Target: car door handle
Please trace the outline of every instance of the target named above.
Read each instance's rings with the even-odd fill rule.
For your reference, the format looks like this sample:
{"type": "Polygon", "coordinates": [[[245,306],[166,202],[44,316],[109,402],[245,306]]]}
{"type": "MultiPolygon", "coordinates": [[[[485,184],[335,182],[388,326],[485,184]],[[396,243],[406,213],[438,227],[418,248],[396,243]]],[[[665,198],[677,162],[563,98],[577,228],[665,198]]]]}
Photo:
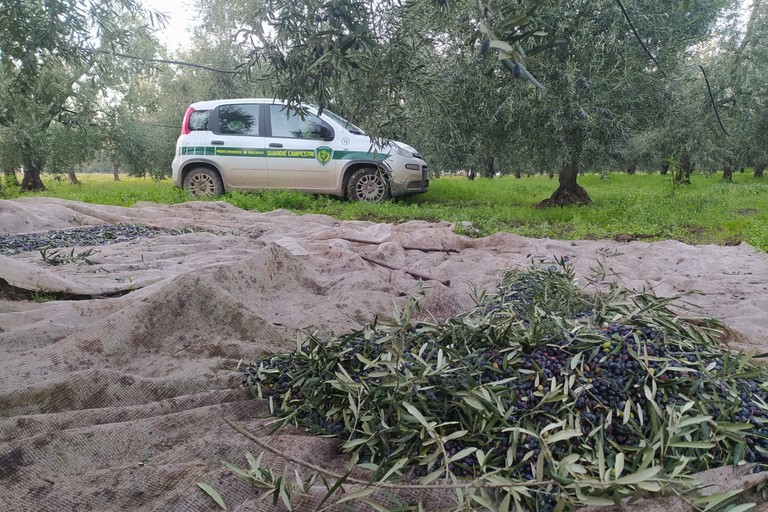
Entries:
{"type": "Polygon", "coordinates": [[[210,142],[212,143],[210,144],[215,145],[224,145],[224,141],[220,140],[214,140],[210,142]]]}
{"type": "Polygon", "coordinates": [[[271,143],[270,142],[269,147],[280,148],[284,147],[283,146],[283,144],[279,143],[271,143]]]}

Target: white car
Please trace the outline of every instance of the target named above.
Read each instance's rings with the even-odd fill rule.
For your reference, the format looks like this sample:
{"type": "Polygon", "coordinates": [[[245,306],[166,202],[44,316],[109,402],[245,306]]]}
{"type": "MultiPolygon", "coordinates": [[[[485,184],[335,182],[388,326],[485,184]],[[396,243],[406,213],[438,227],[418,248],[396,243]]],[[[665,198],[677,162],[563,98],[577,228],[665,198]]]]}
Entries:
{"type": "Polygon", "coordinates": [[[219,195],[229,190],[287,189],[346,197],[352,200],[378,201],[391,197],[402,197],[426,192],[429,185],[428,167],[417,151],[408,145],[395,141],[374,145],[368,135],[354,125],[326,109],[319,116],[317,107],[307,106],[301,115],[287,109],[283,103],[270,99],[229,99],[198,102],[190,105],[185,114],[172,165],[172,178],[175,186],[184,188],[193,196],[219,195]]]}

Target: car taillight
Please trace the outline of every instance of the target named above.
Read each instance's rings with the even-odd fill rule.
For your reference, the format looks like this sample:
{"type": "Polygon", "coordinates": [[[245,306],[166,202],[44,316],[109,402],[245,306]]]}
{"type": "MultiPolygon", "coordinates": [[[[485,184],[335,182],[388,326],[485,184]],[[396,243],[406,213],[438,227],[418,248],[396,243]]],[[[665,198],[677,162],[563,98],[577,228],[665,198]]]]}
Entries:
{"type": "Polygon", "coordinates": [[[184,116],[181,130],[181,134],[184,135],[191,133],[189,126],[189,121],[191,116],[195,111],[194,107],[189,106],[184,116]]]}

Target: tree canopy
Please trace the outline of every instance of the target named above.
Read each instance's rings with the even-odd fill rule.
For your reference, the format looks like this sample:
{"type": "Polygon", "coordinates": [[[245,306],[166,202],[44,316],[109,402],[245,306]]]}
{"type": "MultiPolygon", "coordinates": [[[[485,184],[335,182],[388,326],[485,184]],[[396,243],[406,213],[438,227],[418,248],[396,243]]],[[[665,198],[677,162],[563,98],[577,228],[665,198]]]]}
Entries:
{"type": "Polygon", "coordinates": [[[655,169],[674,163],[682,180],[692,171],[751,167],[761,174],[768,159],[768,118],[764,108],[768,94],[765,0],[747,3],[736,0],[568,0],[407,0],[227,0],[197,1],[201,21],[185,49],[172,57],[150,35],[164,21],[132,0],[58,0],[44,3],[0,2],[0,138],[3,142],[0,160],[6,169],[24,167],[23,188],[42,188],[39,171],[75,166],[93,155],[64,140],[88,140],[118,166],[132,173],[160,177],[168,172],[180,120],[188,103],[203,99],[250,96],[274,96],[298,105],[311,102],[352,119],[375,137],[398,138],[418,147],[435,173],[472,172],[491,177],[500,172],[519,175],[540,172],[559,174],[559,187],[541,206],[590,202],[589,194],[576,183],[580,171],[655,169]],[[60,155],[61,148],[71,148],[71,155],[60,155]]]}
{"type": "Polygon", "coordinates": [[[100,96],[118,79],[123,67],[109,57],[117,50],[128,50],[133,43],[149,36],[149,22],[161,24],[163,19],[159,14],[146,12],[137,0],[89,1],[85,0],[57,0],[49,2],[0,1],[0,82],[3,86],[0,111],[3,144],[12,147],[6,152],[11,162],[24,168],[23,189],[44,188],[39,176],[40,171],[50,160],[52,124],[72,128],[82,123],[91,124],[93,117],[83,115],[94,108],[100,96]]]}

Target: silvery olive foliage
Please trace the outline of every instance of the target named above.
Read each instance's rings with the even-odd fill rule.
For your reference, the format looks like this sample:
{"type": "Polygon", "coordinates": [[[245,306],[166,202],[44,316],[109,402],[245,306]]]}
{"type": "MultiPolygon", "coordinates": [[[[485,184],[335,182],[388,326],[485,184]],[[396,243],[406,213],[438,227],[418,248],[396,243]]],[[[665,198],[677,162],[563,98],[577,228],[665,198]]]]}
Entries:
{"type": "MultiPolygon", "coordinates": [[[[127,50],[135,38],[148,35],[149,21],[162,24],[162,17],[145,11],[141,3],[134,0],[55,0],[48,2],[0,1],[0,81],[3,85],[0,124],[4,144],[15,146],[13,162],[6,162],[24,168],[23,190],[45,188],[39,176],[48,161],[49,129],[52,125],[72,126],[80,113],[76,104],[85,98],[83,90],[97,88],[104,90],[112,83],[114,74],[119,68],[109,57],[113,51],[127,50]]],[[[96,101],[96,95],[90,95],[91,101],[96,101]]]]}
{"type": "Polygon", "coordinates": [[[430,65],[445,52],[445,37],[455,37],[457,26],[466,33],[475,32],[486,40],[486,46],[518,75],[536,82],[535,78],[526,74],[521,43],[533,41],[547,45],[546,32],[534,29],[536,19],[530,16],[542,1],[514,3],[429,0],[399,1],[347,0],[295,2],[287,0],[241,2],[235,9],[242,15],[230,26],[229,37],[240,42],[249,57],[248,70],[254,72],[253,79],[271,81],[275,95],[295,105],[310,102],[326,107],[333,107],[341,113],[367,123],[366,129],[374,136],[402,136],[419,114],[417,106],[431,106],[438,109],[451,93],[430,65]]]}

